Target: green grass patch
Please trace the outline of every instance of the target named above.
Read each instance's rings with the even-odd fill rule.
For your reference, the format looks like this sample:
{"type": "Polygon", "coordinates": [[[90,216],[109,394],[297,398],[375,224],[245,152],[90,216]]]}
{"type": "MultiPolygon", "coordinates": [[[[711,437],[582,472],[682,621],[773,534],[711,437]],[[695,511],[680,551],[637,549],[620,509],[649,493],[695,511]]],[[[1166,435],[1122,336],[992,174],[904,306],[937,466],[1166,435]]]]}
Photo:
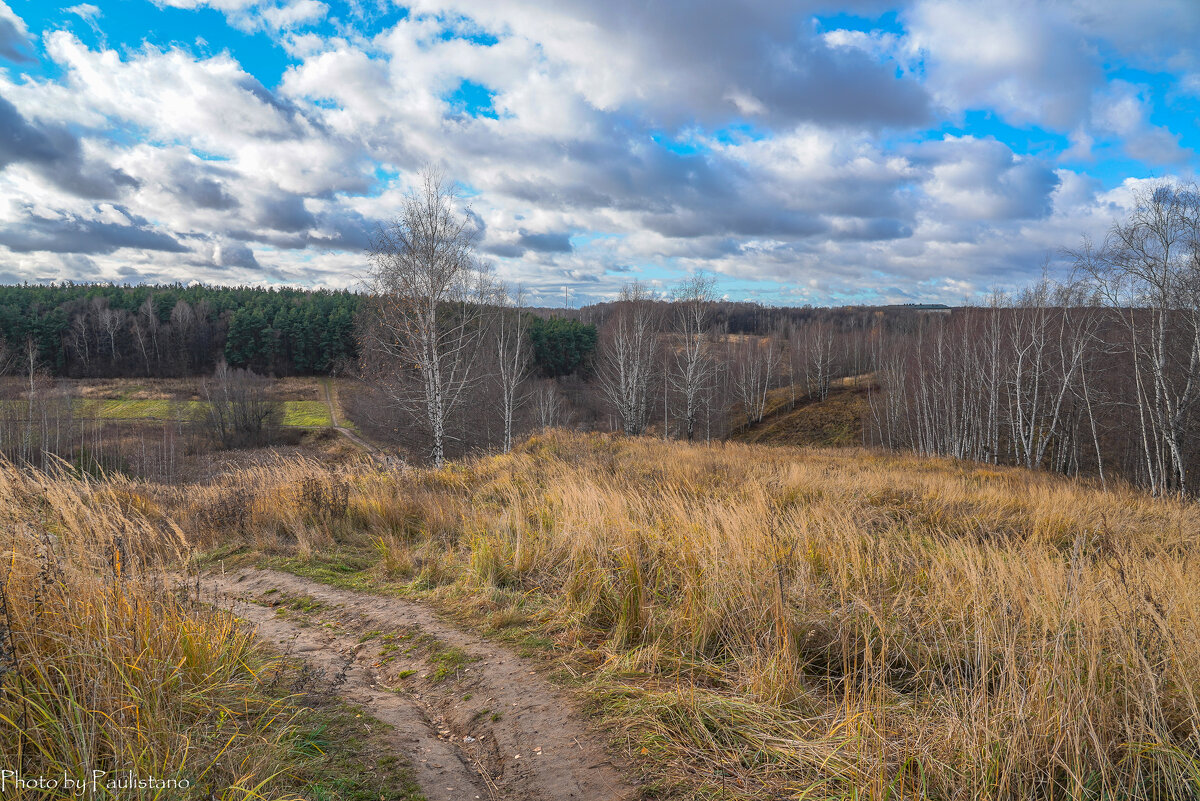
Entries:
{"type": "Polygon", "coordinates": [[[206,404],[201,401],[179,401],[167,399],[105,399],[101,400],[77,400],[74,405],[74,410],[77,415],[106,420],[187,420],[203,413],[206,404]]]}
{"type": "Polygon", "coordinates": [[[310,428],[320,428],[332,426],[332,422],[328,406],[324,401],[285,401],[283,405],[282,425],[286,426],[310,428]]]}
{"type": "Polygon", "coordinates": [[[301,577],[310,578],[334,587],[363,591],[378,591],[378,587],[368,570],[372,565],[372,557],[370,553],[361,551],[332,551],[314,555],[311,559],[278,557],[260,559],[256,565],[261,568],[278,569],[301,577]]]}
{"type": "MultiPolygon", "coordinates": [[[[208,404],[204,401],[194,400],[185,401],[165,399],[102,399],[98,400],[77,400],[74,404],[74,411],[78,416],[106,420],[137,420],[182,421],[195,420],[205,416],[208,404]]],[[[332,422],[327,404],[322,401],[282,401],[281,425],[289,427],[314,428],[325,428],[331,426],[332,422]]]]}
{"type": "Polygon", "coordinates": [[[307,613],[311,613],[323,607],[322,603],[314,599],[310,596],[307,595],[294,598],[288,602],[288,606],[292,609],[307,613]]]}
{"type": "Polygon", "coordinates": [[[437,666],[429,677],[433,683],[438,683],[452,676],[456,676],[459,670],[464,666],[476,660],[459,647],[450,647],[433,656],[431,661],[437,666]]]}
{"type": "Polygon", "coordinates": [[[314,801],[423,801],[424,797],[408,765],[389,751],[379,735],[390,727],[349,705],[336,701],[328,701],[306,712],[302,719],[302,733],[292,745],[297,756],[305,761],[305,767],[295,777],[305,785],[304,798],[314,801]]]}

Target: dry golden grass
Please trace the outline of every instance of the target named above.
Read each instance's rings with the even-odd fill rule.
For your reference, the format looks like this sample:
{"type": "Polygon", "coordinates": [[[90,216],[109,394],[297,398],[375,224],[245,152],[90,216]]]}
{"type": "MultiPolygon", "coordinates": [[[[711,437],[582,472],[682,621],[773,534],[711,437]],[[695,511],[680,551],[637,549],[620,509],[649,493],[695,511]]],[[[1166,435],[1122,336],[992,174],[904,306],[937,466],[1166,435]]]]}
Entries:
{"type": "Polygon", "coordinates": [[[1107,491],[1041,474],[867,451],[687,445],[556,433],[533,439],[515,453],[444,469],[385,475],[364,467],[329,470],[316,463],[282,463],[231,476],[221,484],[161,496],[186,532],[213,544],[241,538],[265,552],[295,553],[321,563],[350,554],[356,584],[406,580],[410,589],[451,594],[511,620],[531,618],[598,665],[591,684],[604,710],[659,767],[658,774],[710,797],[1016,798],[1196,798],[1200,791],[1200,583],[1195,580],[1200,544],[1200,506],[1117,489],[1107,491]]]}
{"type": "Polygon", "coordinates": [[[864,422],[869,419],[870,412],[868,391],[865,383],[855,385],[847,381],[839,381],[831,389],[829,396],[823,401],[801,397],[791,407],[791,392],[788,387],[772,390],[768,395],[766,415],[762,421],[749,427],[742,427],[733,433],[732,438],[738,441],[758,444],[837,447],[862,445],[864,438],[864,422]]]}
{"type": "MultiPolygon", "coordinates": [[[[296,711],[266,684],[273,666],[230,615],[181,597],[169,584],[161,567],[180,564],[187,548],[185,538],[136,485],[117,479],[96,483],[19,471],[8,464],[0,466],[0,767],[26,778],[98,780],[88,798],[190,798],[253,799],[276,796],[268,787],[292,736],[288,721],[296,711]],[[143,781],[176,782],[155,788],[105,790],[107,781],[124,781],[127,770],[143,781]]],[[[5,799],[72,797],[73,792],[18,788],[9,774],[2,794],[5,799]]]]}

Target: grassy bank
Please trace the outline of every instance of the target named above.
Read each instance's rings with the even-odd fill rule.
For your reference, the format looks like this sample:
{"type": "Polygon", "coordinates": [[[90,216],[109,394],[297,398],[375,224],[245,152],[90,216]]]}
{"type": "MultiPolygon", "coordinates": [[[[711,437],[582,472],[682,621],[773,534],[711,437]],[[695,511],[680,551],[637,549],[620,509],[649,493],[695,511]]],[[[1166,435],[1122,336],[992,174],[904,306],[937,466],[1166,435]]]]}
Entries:
{"type": "MultiPolygon", "coordinates": [[[[309,790],[354,780],[326,775],[316,765],[325,758],[322,743],[353,740],[355,722],[319,696],[319,688],[299,686],[291,663],[264,652],[230,614],[201,601],[167,577],[162,568],[181,565],[189,548],[186,536],[146,500],[145,488],[117,479],[97,484],[0,467],[0,513],[4,523],[0,553],[0,770],[13,771],[2,778],[4,799],[73,797],[62,780],[87,782],[88,799],[270,799],[315,798],[309,790]],[[58,789],[33,786],[36,780],[60,782],[58,789]],[[129,775],[145,786],[129,787],[129,775]]],[[[352,798],[327,791],[322,798],[352,798]]]]}
{"type": "Polygon", "coordinates": [[[155,498],[190,536],[227,556],[241,545],[315,575],[360,587],[385,587],[442,601],[477,619],[550,640],[661,783],[709,797],[1194,798],[1200,791],[1200,586],[1193,580],[1200,544],[1200,508],[1119,489],[1103,491],[1041,474],[855,450],[830,451],[729,445],[709,447],[555,433],[534,439],[514,453],[436,471],[414,470],[398,475],[293,462],[255,468],[208,487],[158,491],[155,498]]]}

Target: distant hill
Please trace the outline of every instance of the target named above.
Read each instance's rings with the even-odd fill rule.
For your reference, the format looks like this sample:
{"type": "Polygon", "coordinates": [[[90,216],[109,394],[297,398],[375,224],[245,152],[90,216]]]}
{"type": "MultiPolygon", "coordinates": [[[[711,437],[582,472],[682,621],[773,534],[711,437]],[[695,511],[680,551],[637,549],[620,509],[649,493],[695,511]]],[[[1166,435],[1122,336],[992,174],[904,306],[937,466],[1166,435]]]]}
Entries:
{"type": "Polygon", "coordinates": [[[862,446],[864,425],[869,414],[868,393],[868,377],[861,377],[857,383],[852,379],[839,379],[834,383],[826,400],[798,396],[793,406],[790,388],[785,386],[771,391],[768,396],[767,413],[761,422],[733,429],[730,439],[749,443],[798,446],[862,446]]]}

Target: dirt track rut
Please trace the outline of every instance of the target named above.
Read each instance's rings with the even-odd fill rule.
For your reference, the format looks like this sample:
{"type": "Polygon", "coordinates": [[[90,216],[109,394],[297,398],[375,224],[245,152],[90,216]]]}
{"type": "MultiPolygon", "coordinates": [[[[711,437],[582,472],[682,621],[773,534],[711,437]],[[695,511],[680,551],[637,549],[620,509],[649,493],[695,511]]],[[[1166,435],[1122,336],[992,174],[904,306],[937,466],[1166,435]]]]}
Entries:
{"type": "Polygon", "coordinates": [[[590,729],[561,691],[539,674],[533,663],[492,642],[441,621],[430,609],[407,600],[339,589],[279,571],[245,570],[203,579],[207,590],[256,627],[259,634],[331,677],[339,695],[390,726],[388,743],[414,766],[415,777],[430,801],[521,799],[525,801],[630,801],[641,796],[603,745],[603,736],[590,729]]]}

